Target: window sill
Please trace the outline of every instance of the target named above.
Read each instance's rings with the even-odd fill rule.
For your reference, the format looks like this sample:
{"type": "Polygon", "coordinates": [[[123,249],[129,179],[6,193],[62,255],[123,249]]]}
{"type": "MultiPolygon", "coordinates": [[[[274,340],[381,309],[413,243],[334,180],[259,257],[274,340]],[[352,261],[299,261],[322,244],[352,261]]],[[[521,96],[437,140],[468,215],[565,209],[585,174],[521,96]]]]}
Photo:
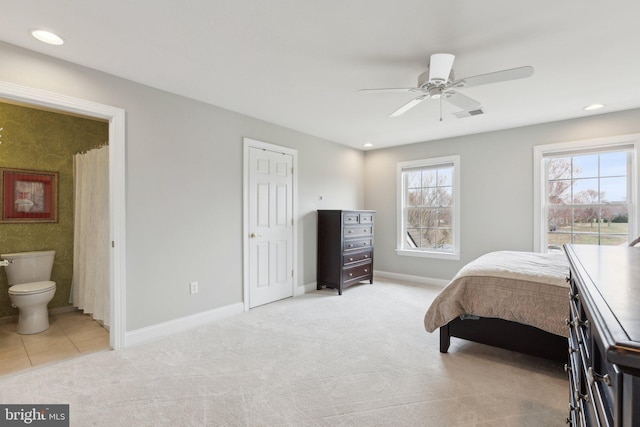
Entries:
{"type": "Polygon", "coordinates": [[[425,258],[443,259],[450,260],[460,260],[460,254],[458,253],[437,252],[433,251],[420,250],[396,249],[397,255],[404,256],[409,256],[425,258]]]}

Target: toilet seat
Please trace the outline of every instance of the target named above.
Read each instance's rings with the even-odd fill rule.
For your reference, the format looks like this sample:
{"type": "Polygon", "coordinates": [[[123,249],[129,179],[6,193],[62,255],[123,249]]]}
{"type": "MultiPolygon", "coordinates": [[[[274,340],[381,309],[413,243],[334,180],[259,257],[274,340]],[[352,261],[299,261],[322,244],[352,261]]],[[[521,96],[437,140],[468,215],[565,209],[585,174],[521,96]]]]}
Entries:
{"type": "Polygon", "coordinates": [[[9,295],[30,295],[37,294],[56,289],[56,283],[52,281],[41,281],[39,282],[34,282],[15,285],[9,288],[9,295]]]}

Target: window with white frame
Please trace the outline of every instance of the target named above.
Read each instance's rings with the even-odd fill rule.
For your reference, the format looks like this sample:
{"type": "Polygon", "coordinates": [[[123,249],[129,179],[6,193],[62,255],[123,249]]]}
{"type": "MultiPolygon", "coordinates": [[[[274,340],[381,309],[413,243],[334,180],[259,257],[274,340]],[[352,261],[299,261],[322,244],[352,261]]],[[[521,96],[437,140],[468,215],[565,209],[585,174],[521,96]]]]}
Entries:
{"type": "Polygon", "coordinates": [[[538,250],[542,252],[562,251],[563,244],[627,245],[636,232],[637,219],[637,187],[635,166],[637,154],[635,136],[629,136],[599,140],[535,147],[534,152],[540,177],[536,180],[541,187],[535,192],[540,214],[538,221],[536,241],[540,244],[538,250]]]}
{"type": "Polygon", "coordinates": [[[397,254],[404,255],[441,258],[459,259],[459,165],[460,161],[459,156],[444,157],[397,163],[398,183],[398,219],[397,254]]]}

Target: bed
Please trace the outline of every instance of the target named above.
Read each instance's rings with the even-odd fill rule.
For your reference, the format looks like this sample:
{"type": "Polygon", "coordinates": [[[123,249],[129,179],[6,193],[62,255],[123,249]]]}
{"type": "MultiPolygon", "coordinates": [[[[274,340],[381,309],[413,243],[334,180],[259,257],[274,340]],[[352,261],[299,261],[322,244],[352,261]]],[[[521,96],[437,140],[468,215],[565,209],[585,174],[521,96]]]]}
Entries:
{"type": "Polygon", "coordinates": [[[499,251],[486,254],[464,266],[434,300],[425,315],[424,324],[428,333],[440,329],[440,352],[448,352],[451,336],[559,361],[567,361],[567,339],[569,331],[566,322],[569,312],[568,296],[569,288],[566,278],[569,271],[569,265],[564,253],[547,254],[511,251],[499,251]]]}

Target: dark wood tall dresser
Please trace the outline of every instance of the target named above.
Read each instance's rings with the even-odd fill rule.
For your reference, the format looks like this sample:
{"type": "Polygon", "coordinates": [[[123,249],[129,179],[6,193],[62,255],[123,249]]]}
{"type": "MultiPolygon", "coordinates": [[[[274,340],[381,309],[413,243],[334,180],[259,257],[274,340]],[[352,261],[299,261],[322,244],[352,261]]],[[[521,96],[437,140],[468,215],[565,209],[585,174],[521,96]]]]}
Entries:
{"type": "Polygon", "coordinates": [[[373,281],[374,235],[374,223],[375,211],[355,210],[318,210],[317,263],[317,289],[320,290],[324,286],[337,289],[340,296],[344,289],[354,284],[368,280],[372,285],[373,281]]]}
{"type": "Polygon", "coordinates": [[[570,327],[568,372],[570,385],[569,423],[573,426],[620,426],[625,427],[640,426],[640,248],[613,246],[575,245],[564,245],[570,264],[570,317],[567,321],[570,327]]]}

